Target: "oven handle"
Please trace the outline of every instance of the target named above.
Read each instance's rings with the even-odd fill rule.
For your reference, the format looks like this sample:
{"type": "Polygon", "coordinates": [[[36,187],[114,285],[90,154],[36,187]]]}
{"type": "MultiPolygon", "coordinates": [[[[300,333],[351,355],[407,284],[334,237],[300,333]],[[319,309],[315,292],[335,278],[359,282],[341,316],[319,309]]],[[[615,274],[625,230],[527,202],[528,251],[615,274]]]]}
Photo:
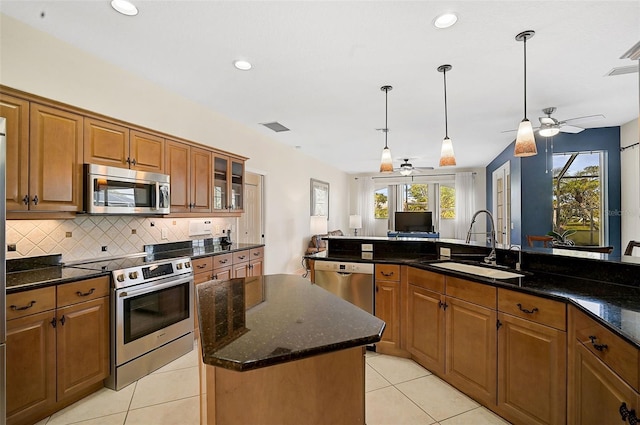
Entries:
{"type": "Polygon", "coordinates": [[[164,283],[146,287],[142,289],[134,290],[126,290],[119,292],[118,297],[121,298],[132,297],[138,295],[155,291],[171,287],[180,285],[184,283],[193,281],[193,277],[188,277],[175,280],[168,281],[164,283]]]}

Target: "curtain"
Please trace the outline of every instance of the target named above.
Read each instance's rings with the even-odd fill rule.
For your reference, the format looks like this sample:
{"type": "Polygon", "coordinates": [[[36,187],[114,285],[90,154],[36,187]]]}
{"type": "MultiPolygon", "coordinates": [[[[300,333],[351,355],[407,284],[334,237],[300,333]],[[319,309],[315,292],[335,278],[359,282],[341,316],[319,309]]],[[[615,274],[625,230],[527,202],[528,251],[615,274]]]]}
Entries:
{"type": "Polygon", "coordinates": [[[455,238],[465,240],[474,213],[476,209],[475,202],[474,177],[473,172],[460,172],[455,174],[455,238]]]}
{"type": "Polygon", "coordinates": [[[362,228],[360,232],[360,236],[374,236],[375,232],[375,219],[374,215],[375,211],[374,200],[374,184],[372,179],[368,177],[357,178],[358,184],[358,200],[357,205],[358,213],[362,219],[362,228]]]}

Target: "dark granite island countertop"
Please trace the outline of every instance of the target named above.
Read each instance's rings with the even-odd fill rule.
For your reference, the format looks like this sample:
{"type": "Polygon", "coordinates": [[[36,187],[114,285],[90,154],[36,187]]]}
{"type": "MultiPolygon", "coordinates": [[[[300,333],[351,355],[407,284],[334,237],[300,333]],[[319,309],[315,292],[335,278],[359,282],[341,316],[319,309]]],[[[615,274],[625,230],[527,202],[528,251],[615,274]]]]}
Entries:
{"type": "Polygon", "coordinates": [[[205,364],[238,371],[245,371],[348,348],[374,343],[380,340],[385,325],[383,321],[373,316],[304,279],[295,275],[271,275],[250,279],[235,279],[227,281],[211,281],[197,285],[197,298],[203,360],[205,364]]]}
{"type": "Polygon", "coordinates": [[[364,345],[379,341],[385,326],[385,322],[296,275],[271,275],[262,277],[205,282],[196,286],[202,355],[200,366],[200,393],[201,423],[212,425],[278,424],[285,425],[365,424],[365,378],[364,345]]]}

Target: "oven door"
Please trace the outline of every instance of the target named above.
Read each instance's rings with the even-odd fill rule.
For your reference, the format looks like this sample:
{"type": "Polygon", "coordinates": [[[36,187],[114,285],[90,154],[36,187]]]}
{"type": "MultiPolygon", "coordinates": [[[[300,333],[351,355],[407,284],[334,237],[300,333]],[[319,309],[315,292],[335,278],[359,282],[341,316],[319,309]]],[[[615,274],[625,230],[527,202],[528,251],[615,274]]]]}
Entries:
{"type": "Polygon", "coordinates": [[[193,276],[177,278],[173,277],[131,287],[115,290],[115,307],[116,365],[123,364],[194,330],[193,307],[193,276]]]}

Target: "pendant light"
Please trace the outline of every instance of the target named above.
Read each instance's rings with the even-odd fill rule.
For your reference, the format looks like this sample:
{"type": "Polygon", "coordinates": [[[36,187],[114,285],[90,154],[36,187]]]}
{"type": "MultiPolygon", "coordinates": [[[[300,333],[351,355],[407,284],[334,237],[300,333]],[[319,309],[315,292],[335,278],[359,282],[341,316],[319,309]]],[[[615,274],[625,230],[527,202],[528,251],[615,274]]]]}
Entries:
{"type": "Polygon", "coordinates": [[[441,157],[439,162],[439,166],[456,166],[456,161],[451,140],[448,136],[448,126],[447,103],[446,78],[446,72],[451,70],[452,66],[448,64],[440,66],[437,68],[438,72],[442,72],[444,79],[444,94],[445,116],[445,138],[443,139],[441,151],[441,157]]]}
{"type": "Polygon", "coordinates": [[[532,126],[530,122],[527,118],[527,105],[526,96],[527,92],[526,77],[527,66],[526,65],[526,44],[527,40],[533,37],[536,32],[532,30],[528,30],[517,34],[515,38],[518,41],[523,41],[524,47],[524,117],[518,128],[515,146],[515,150],[514,155],[517,157],[525,157],[537,155],[537,150],[532,126]]]}
{"type": "Polygon", "coordinates": [[[380,168],[380,172],[385,173],[389,173],[393,172],[393,167],[391,153],[388,147],[387,139],[388,127],[387,120],[388,122],[388,104],[387,106],[388,91],[392,90],[392,86],[386,85],[381,87],[381,91],[385,91],[385,126],[382,130],[385,134],[385,146],[382,152],[380,168]]]}

